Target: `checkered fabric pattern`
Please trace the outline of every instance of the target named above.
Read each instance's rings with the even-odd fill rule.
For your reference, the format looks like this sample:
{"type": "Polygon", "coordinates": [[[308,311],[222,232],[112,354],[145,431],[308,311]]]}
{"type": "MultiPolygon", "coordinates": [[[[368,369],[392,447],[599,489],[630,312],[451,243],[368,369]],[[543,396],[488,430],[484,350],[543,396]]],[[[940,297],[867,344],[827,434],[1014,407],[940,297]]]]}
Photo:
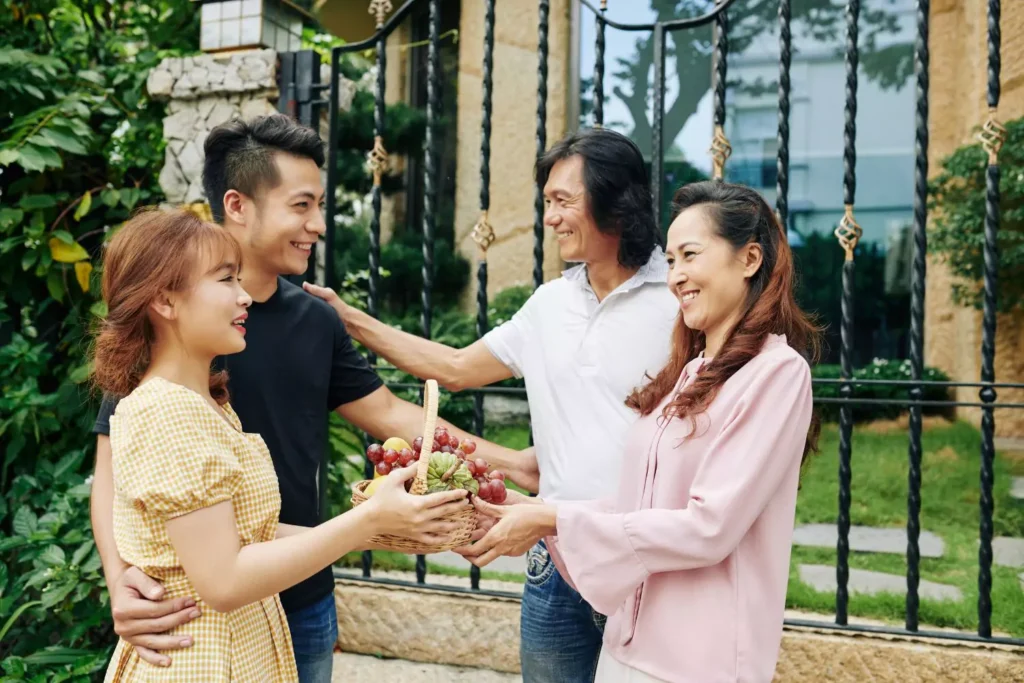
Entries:
{"type": "Polygon", "coordinates": [[[140,658],[130,644],[119,640],[104,681],[134,681],[178,683],[251,682],[281,682],[298,680],[287,620],[277,595],[226,613],[217,612],[203,602],[187,578],[167,534],[165,521],[231,499],[242,545],[273,540],[276,534],[281,504],[278,483],[269,451],[260,435],[244,433],[235,411],[225,405],[225,417],[199,394],[161,378],[147,380],[120,403],[110,421],[114,487],[114,528],[117,547],[122,558],[164,584],[168,597],[190,596],[197,602],[202,616],[170,632],[175,635],[191,635],[193,646],[171,653],[171,667],[152,666],[140,658]]]}

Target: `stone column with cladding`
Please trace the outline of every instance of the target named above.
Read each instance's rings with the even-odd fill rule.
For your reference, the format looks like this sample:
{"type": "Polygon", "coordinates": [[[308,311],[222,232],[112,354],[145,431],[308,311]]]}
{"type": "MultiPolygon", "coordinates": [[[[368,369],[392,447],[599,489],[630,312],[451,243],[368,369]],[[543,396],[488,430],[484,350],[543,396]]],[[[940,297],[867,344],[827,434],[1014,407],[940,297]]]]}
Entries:
{"type": "MultiPolygon", "coordinates": [[[[158,180],[169,205],[188,205],[209,214],[202,182],[205,140],[212,129],[235,118],[248,119],[277,112],[278,88],[277,80],[278,56],[275,50],[252,50],[228,54],[208,54],[164,59],[147,77],[147,91],[153,99],[167,102],[167,115],[164,120],[165,158],[158,180]]],[[[350,109],[356,85],[340,76],[339,101],[341,112],[350,109]]],[[[317,251],[316,280],[322,283],[325,251],[322,239],[317,251]]],[[[326,111],[322,111],[319,126],[321,136],[326,142],[328,135],[326,111]]],[[[321,82],[330,82],[329,63],[321,66],[321,82]]]]}
{"type": "MultiPolygon", "coordinates": [[[[502,0],[496,8],[493,80],[491,151],[491,178],[489,219],[497,238],[489,250],[489,296],[513,285],[532,285],[534,208],[534,180],[537,74],[538,8],[536,0],[502,0]]],[[[483,2],[463,3],[460,24],[458,72],[458,130],[455,229],[456,247],[473,263],[478,248],[469,235],[479,216],[483,41],[485,8],[483,2]]],[[[549,147],[571,128],[568,118],[570,45],[570,0],[552,0],[549,13],[548,52],[547,142],[549,147]]],[[[546,281],[558,276],[563,266],[551,231],[546,231],[544,245],[544,275],[546,281]]],[[[476,282],[472,277],[461,301],[465,310],[475,310],[476,282]]]]}
{"type": "MultiPolygon", "coordinates": [[[[931,4],[930,49],[930,77],[929,176],[935,176],[940,170],[940,161],[962,145],[975,142],[976,129],[987,117],[986,89],[987,23],[985,0],[933,0],[931,4]]],[[[946,265],[931,257],[928,263],[926,287],[925,334],[925,362],[946,372],[954,381],[977,382],[980,377],[981,341],[981,312],[954,304],[951,295],[952,277],[946,265]]],[[[1024,2],[1003,2],[1001,22],[1002,36],[1002,91],[998,117],[1004,122],[1024,116],[1024,2]]],[[[996,342],[995,375],[997,382],[1024,383],[1024,311],[998,315],[996,342]]],[[[1014,439],[1024,438],[1024,409],[996,409],[995,414],[996,436],[1014,439]]],[[[999,389],[998,402],[1024,403],[1024,390],[999,389]]],[[[955,399],[966,402],[979,401],[977,386],[955,389],[955,399]]],[[[980,419],[980,409],[963,407],[957,413],[977,425],[980,419]]]]}

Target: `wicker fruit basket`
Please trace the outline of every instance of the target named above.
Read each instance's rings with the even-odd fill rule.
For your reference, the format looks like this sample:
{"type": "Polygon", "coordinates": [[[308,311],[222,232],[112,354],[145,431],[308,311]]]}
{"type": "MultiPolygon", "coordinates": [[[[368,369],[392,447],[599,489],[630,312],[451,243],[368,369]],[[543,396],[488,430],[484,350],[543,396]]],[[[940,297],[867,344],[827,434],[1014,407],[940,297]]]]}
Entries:
{"type": "MultiPolygon", "coordinates": [[[[459,526],[442,542],[431,545],[425,545],[408,538],[390,535],[377,536],[371,539],[371,544],[382,549],[411,554],[429,554],[442,552],[468,544],[477,521],[475,508],[471,506],[464,510],[449,516],[446,520],[457,522],[459,526]]],[[[437,420],[439,393],[437,381],[431,379],[425,382],[424,401],[423,451],[417,463],[417,471],[409,490],[413,495],[424,495],[427,491],[427,474],[430,456],[430,446],[434,441],[434,436],[437,420]]],[[[351,502],[355,507],[369,500],[364,491],[372,480],[364,480],[353,484],[351,502]]]]}

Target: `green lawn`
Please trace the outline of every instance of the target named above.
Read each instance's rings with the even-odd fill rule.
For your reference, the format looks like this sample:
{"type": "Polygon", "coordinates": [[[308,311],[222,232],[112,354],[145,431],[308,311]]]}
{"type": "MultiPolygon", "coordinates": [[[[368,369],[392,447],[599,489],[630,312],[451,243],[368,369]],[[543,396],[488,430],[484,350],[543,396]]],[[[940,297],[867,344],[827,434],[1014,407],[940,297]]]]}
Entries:
{"type": "MultiPolygon", "coordinates": [[[[960,603],[920,600],[919,621],[922,627],[933,626],[977,630],[977,559],[980,441],[979,431],[965,422],[951,423],[928,418],[922,441],[921,529],[938,534],[946,545],[941,559],[921,558],[920,579],[958,586],[965,598],[960,603]]],[[[851,525],[905,528],[907,516],[908,433],[904,424],[889,423],[858,425],[853,432],[851,525]]],[[[818,454],[812,456],[804,471],[797,509],[797,523],[835,523],[838,505],[838,427],[825,425],[818,454]]],[[[994,535],[1024,536],[1024,504],[1009,497],[1010,474],[1024,475],[1024,454],[999,454],[995,466],[995,497],[994,535]]],[[[1024,637],[1024,595],[1017,575],[1021,570],[992,566],[992,629],[1024,637]]],[[[802,563],[835,565],[836,550],[794,547],[787,601],[788,608],[831,614],[835,604],[834,594],[815,591],[798,580],[796,566],[802,563]]],[[[849,614],[903,624],[905,610],[904,597],[896,595],[864,596],[850,595],[849,614]]],[[[903,555],[850,552],[849,567],[905,575],[907,566],[903,555]]],[[[500,427],[487,430],[486,438],[520,449],[529,445],[526,427],[500,427]]],[[[402,555],[375,552],[375,565],[381,568],[412,569],[412,559],[402,555]]],[[[461,575],[467,572],[430,564],[430,572],[461,575]]],[[[482,572],[485,578],[522,581],[522,577],[482,572]]],[[[345,560],[358,566],[358,554],[345,560]]]]}

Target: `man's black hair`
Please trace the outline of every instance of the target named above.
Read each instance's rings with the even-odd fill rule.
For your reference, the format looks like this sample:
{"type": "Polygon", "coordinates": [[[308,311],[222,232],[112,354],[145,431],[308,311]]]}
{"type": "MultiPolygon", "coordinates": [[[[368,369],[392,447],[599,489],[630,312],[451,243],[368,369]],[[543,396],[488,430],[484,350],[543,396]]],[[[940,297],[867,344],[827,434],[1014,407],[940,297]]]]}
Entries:
{"type": "Polygon", "coordinates": [[[205,141],[205,157],[203,173],[203,185],[214,219],[219,223],[224,221],[224,194],[232,189],[254,198],[257,192],[263,189],[276,187],[281,181],[274,155],[279,152],[313,160],[320,168],[326,162],[323,141],[315,130],[301,125],[286,115],[275,114],[255,118],[249,121],[235,119],[214,128],[205,141]]]}

